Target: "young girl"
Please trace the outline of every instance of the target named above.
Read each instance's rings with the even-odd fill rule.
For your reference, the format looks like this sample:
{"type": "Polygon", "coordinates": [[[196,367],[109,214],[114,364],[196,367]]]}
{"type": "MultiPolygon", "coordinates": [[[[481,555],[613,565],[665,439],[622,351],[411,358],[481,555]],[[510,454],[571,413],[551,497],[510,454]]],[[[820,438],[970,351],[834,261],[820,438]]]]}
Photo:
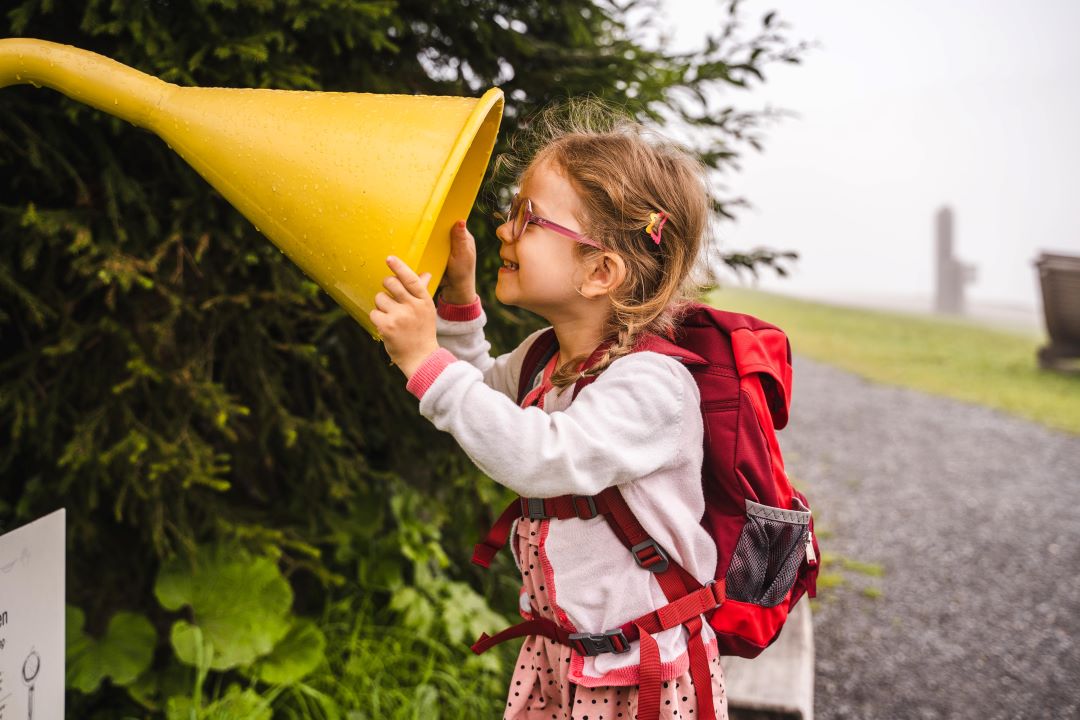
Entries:
{"type": "MultiPolygon", "coordinates": [[[[698,387],[687,369],[672,356],[639,350],[642,339],[672,332],[707,224],[708,203],[702,166],[685,152],[631,122],[617,121],[600,130],[579,127],[550,134],[519,177],[519,189],[505,222],[497,230],[502,261],[496,288],[498,301],[540,314],[554,330],[558,348],[519,407],[518,392],[524,358],[543,330],[531,335],[514,351],[493,359],[483,333],[485,316],[475,290],[475,244],[463,221],[453,227],[451,254],[437,307],[426,294],[427,275],[419,277],[396,257],[386,260],[392,272],[370,315],[393,362],[402,370],[424,416],[452,436],[485,474],[524,497],[593,496],[615,485],[647,534],[702,585],[711,581],[717,560],[715,545],[700,524],[704,509],[701,478],[703,431],[698,387]],[[574,383],[584,376],[596,377],[575,396],[574,383]]],[[[712,630],[698,621],[694,636],[681,624],[605,652],[582,653],[583,645],[564,644],[566,632],[603,633],[669,604],[653,572],[642,570],[602,517],[559,519],[522,517],[516,524],[511,543],[523,580],[521,614],[559,627],[559,637],[526,636],[510,686],[505,714],[511,720],[553,719],[566,720],[636,718],[639,707],[659,708],[660,718],[700,717],[688,648],[693,640],[702,646],[693,676],[708,684],[715,717],[727,718],[722,672],[712,630]]]]}

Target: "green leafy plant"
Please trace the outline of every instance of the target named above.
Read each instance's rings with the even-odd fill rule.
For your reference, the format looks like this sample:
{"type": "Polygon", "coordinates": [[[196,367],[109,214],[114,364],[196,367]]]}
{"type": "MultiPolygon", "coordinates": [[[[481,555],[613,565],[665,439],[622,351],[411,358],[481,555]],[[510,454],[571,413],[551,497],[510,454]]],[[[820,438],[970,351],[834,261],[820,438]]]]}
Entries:
{"type": "Polygon", "coordinates": [[[201,551],[194,557],[194,567],[188,567],[184,561],[177,559],[163,565],[155,585],[155,595],[166,610],[191,609],[192,621],[180,619],[173,624],[170,635],[172,646],[178,659],[189,665],[197,665],[196,657],[209,657],[208,666],[215,670],[226,670],[252,664],[259,658],[269,654],[290,629],[289,613],[293,597],[292,590],[272,560],[229,549],[215,548],[201,551]]]}
{"type": "MultiPolygon", "coordinates": [[[[333,698],[348,719],[481,718],[498,717],[505,705],[507,673],[516,653],[516,642],[501,646],[482,656],[474,656],[464,643],[449,642],[443,624],[435,620],[425,632],[404,624],[400,618],[377,611],[371,603],[358,596],[352,595],[332,603],[324,620],[324,626],[334,641],[328,648],[328,672],[316,674],[309,683],[333,698]]],[[[493,618],[494,623],[484,629],[501,628],[507,624],[507,618],[493,618]]]]}
{"type": "Polygon", "coordinates": [[[322,631],[312,620],[296,619],[285,636],[270,653],[258,661],[252,675],[262,682],[273,685],[289,685],[297,683],[316,670],[325,660],[326,638],[322,631]]]}
{"type": "Polygon", "coordinates": [[[205,706],[192,698],[178,697],[170,698],[165,712],[166,720],[270,720],[273,714],[270,701],[251,689],[242,689],[236,685],[231,685],[222,697],[205,706]]]}
{"type": "MultiPolygon", "coordinates": [[[[64,505],[68,508],[69,601],[93,632],[73,633],[74,669],[66,702],[71,717],[325,717],[351,712],[356,717],[489,717],[499,712],[505,679],[494,666],[504,654],[472,658],[464,646],[475,632],[501,626],[490,607],[515,608],[517,578],[509,562],[485,577],[469,565],[468,551],[507,498],[448,438],[417,416],[416,403],[379,346],[158,138],[54,92],[20,85],[0,92],[0,526],[17,525],[64,505]],[[153,650],[149,668],[129,681],[143,659],[147,643],[153,650]],[[141,622],[115,612],[119,605],[151,623],[153,638],[141,622]],[[340,617],[346,607],[363,621],[340,617]]],[[[540,107],[567,95],[595,95],[648,122],[676,118],[711,170],[735,171],[740,153],[760,146],[762,129],[775,114],[706,106],[707,94],[754,85],[776,63],[798,62],[805,46],[791,42],[774,12],[752,27],[732,1],[728,20],[699,52],[677,53],[640,43],[635,24],[650,26],[660,8],[581,0],[560,3],[343,1],[143,2],[11,0],[0,15],[5,36],[36,37],[87,48],[170,82],[203,86],[471,95],[496,84],[507,94],[505,129],[511,132],[540,107]]],[[[469,224],[478,240],[480,279],[494,277],[499,260],[489,211],[499,205],[505,177],[486,183],[469,224]]],[[[494,350],[506,351],[539,321],[495,304],[490,282],[481,282],[494,350]]],[[[769,265],[777,254],[720,253],[728,264],[769,265]]],[[[716,197],[717,217],[730,217],[740,205],[738,198],[716,197]]]]}
{"type": "Polygon", "coordinates": [[[81,609],[68,605],[66,609],[65,627],[66,637],[66,685],[85,693],[93,693],[105,679],[109,678],[114,685],[123,686],[131,683],[150,666],[157,640],[157,633],[148,619],[139,614],[123,611],[117,613],[110,619],[104,636],[97,640],[84,632],[85,616],[81,609]]]}
{"type": "MultiPolygon", "coordinates": [[[[274,561],[228,545],[198,549],[191,564],[177,559],[164,564],[158,574],[154,591],[163,609],[189,615],[173,621],[169,637],[176,661],[189,667],[186,683],[167,682],[167,677],[147,678],[131,695],[147,708],[165,708],[167,716],[199,719],[239,717],[265,718],[285,686],[295,686],[325,663],[326,636],[314,621],[292,615],[293,592],[274,561]],[[211,672],[224,673],[232,670],[247,679],[246,688],[230,682],[224,695],[205,701],[203,687],[211,672]]],[[[334,708],[328,698],[325,705],[334,708]]]]}

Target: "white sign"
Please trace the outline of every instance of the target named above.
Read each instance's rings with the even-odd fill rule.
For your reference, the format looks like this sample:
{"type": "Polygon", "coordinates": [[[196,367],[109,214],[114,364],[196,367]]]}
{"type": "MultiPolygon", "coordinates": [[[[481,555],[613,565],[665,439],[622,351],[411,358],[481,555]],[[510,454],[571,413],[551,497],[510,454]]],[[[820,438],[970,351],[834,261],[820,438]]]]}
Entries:
{"type": "Polygon", "coordinates": [[[64,715],[65,603],[65,511],[61,509],[18,529],[0,536],[0,720],[62,720],[64,715]]]}

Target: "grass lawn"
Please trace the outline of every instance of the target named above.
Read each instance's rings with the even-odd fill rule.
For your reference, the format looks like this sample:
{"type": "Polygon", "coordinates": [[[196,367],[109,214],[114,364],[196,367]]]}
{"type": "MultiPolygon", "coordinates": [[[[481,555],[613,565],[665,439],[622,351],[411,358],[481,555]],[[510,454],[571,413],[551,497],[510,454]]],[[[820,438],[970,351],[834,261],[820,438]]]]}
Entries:
{"type": "Polygon", "coordinates": [[[719,308],[754,315],[786,330],[794,352],[853,372],[872,380],[903,386],[1000,409],[1058,429],[1080,434],[1080,375],[1068,376],[1038,369],[1035,350],[1044,342],[1033,336],[976,326],[958,321],[873,310],[854,309],[739,288],[726,287],[710,295],[709,302],[719,308]]]}

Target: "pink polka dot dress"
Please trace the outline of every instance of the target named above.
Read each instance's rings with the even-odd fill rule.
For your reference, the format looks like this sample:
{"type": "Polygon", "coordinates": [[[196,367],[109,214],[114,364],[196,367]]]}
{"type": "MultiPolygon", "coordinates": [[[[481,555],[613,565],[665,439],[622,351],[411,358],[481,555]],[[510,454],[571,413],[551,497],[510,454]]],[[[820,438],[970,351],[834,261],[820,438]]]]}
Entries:
{"type": "MultiPolygon", "coordinates": [[[[568,647],[543,637],[531,636],[525,638],[511,680],[503,720],[631,720],[636,719],[638,686],[587,687],[575,684],[568,679],[572,650],[568,647]]],[[[542,574],[538,571],[542,520],[522,519],[513,540],[522,571],[522,610],[525,615],[526,600],[533,616],[556,620],[552,602],[542,574]]],[[[697,710],[694,687],[688,670],[681,675],[661,684],[660,720],[696,718],[697,710]]],[[[716,719],[726,720],[728,716],[722,669],[718,656],[709,661],[716,719]]]]}

